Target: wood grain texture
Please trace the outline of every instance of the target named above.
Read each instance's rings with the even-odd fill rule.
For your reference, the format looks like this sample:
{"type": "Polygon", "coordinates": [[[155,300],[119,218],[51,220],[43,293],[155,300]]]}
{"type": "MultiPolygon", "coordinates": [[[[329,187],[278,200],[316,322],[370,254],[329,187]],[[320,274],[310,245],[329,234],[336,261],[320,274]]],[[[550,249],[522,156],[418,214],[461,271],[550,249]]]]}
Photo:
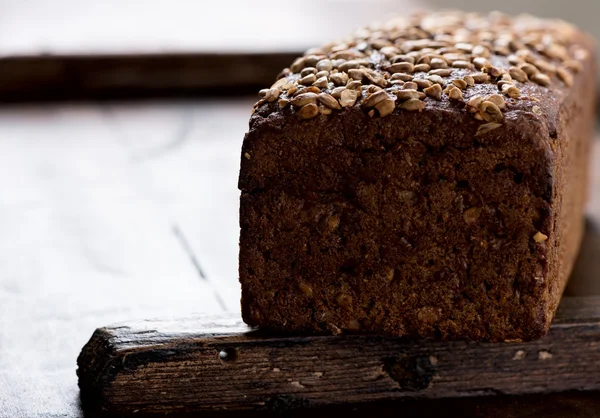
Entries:
{"type": "Polygon", "coordinates": [[[529,343],[507,344],[481,344],[462,342],[416,342],[365,336],[276,336],[250,332],[234,317],[228,321],[209,318],[145,321],[98,329],[78,359],[80,386],[85,398],[112,413],[158,413],[264,409],[287,404],[308,406],[390,400],[406,397],[445,398],[503,394],[512,395],[600,389],[600,297],[565,298],[547,338],[529,343]]]}
{"type": "Polygon", "coordinates": [[[238,95],[257,91],[273,83],[277,74],[297,57],[300,52],[248,53],[182,53],[107,55],[13,56],[0,58],[0,102],[11,102],[37,100],[94,99],[147,97],[154,96],[191,96],[204,94],[225,95],[238,95]]]}
{"type": "Polygon", "coordinates": [[[179,1],[175,7],[170,0],[110,0],[92,3],[73,0],[34,0],[27,2],[4,0],[0,17],[0,101],[112,98],[212,94],[238,94],[257,91],[272,84],[276,75],[306,49],[318,45],[347,33],[366,22],[382,17],[393,10],[409,10],[412,1],[363,0],[354,1],[351,8],[346,7],[344,19],[330,19],[342,6],[338,0],[305,0],[300,7],[296,3],[271,0],[255,0],[251,3],[241,0],[217,2],[179,1]]]}

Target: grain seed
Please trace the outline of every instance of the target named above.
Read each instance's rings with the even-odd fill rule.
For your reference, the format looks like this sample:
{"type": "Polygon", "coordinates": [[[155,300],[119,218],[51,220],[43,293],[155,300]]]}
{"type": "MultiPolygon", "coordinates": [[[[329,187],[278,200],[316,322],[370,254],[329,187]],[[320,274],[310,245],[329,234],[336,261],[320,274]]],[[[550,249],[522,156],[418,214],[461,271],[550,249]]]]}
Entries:
{"type": "Polygon", "coordinates": [[[394,92],[400,101],[403,101],[411,99],[418,99],[419,97],[419,93],[417,90],[413,89],[406,89],[402,90],[399,90],[395,92],[394,92]]]}
{"type": "Polygon", "coordinates": [[[354,90],[345,89],[345,90],[341,92],[340,98],[339,101],[341,106],[344,107],[350,107],[354,105],[358,97],[359,93],[358,91],[354,90]]]}
{"type": "Polygon", "coordinates": [[[529,79],[528,78],[527,74],[521,68],[514,66],[513,66],[509,68],[509,73],[512,78],[520,82],[525,82],[529,79]]]}
{"type": "Polygon", "coordinates": [[[383,90],[381,90],[371,94],[367,97],[365,99],[362,103],[362,106],[366,108],[371,108],[373,107],[377,104],[382,101],[390,98],[389,94],[383,90]]]}
{"type": "Polygon", "coordinates": [[[531,76],[531,80],[538,84],[542,86],[548,86],[550,83],[550,79],[547,75],[540,73],[538,73],[531,76]]]}
{"type": "Polygon", "coordinates": [[[558,77],[566,86],[571,87],[573,84],[574,78],[573,80],[573,75],[566,69],[562,67],[558,67],[556,71],[558,77]]]}
{"type": "Polygon", "coordinates": [[[433,85],[433,84],[431,81],[422,79],[414,79],[413,81],[417,84],[418,88],[423,89],[427,88],[433,85]]]}
{"type": "Polygon", "coordinates": [[[422,101],[418,99],[410,99],[400,104],[400,108],[410,111],[417,111],[421,112],[425,107],[425,102],[422,101]]]}
{"type": "Polygon", "coordinates": [[[432,85],[424,89],[424,93],[428,96],[429,96],[439,101],[440,100],[442,99],[442,87],[438,84],[432,84],[432,85]]]}
{"type": "Polygon", "coordinates": [[[453,70],[451,69],[434,69],[429,72],[430,75],[437,75],[443,77],[448,77],[452,74],[453,70]]]}
{"type": "Polygon", "coordinates": [[[485,134],[502,126],[502,123],[491,122],[479,126],[475,136],[480,136],[485,134]]]}
{"type": "Polygon", "coordinates": [[[303,85],[307,86],[311,85],[316,81],[316,77],[315,74],[310,74],[306,76],[301,78],[298,82],[303,85]]]}
{"type": "Polygon", "coordinates": [[[332,95],[325,93],[319,93],[318,98],[319,102],[329,108],[338,110],[342,108],[341,107],[339,103],[332,95]]]}
{"type": "Polygon", "coordinates": [[[317,94],[313,93],[301,93],[296,96],[291,100],[291,104],[296,107],[302,107],[308,104],[315,103],[317,102],[317,98],[318,98],[317,94]]]}
{"type": "Polygon", "coordinates": [[[503,115],[501,111],[495,103],[488,101],[484,101],[481,104],[479,109],[483,118],[487,122],[501,122],[503,119],[503,115]]]}
{"type": "Polygon", "coordinates": [[[387,116],[393,112],[395,108],[395,101],[392,99],[385,99],[377,104],[375,107],[379,113],[380,117],[384,117],[387,116]]]}
{"type": "Polygon", "coordinates": [[[519,89],[513,85],[507,84],[506,84],[501,87],[502,89],[503,94],[504,94],[509,97],[515,99],[519,97],[520,97],[520,89],[519,89]]]}
{"type": "Polygon", "coordinates": [[[310,103],[300,108],[296,113],[300,119],[310,119],[316,117],[319,113],[319,107],[314,103],[310,103]]]}
{"type": "Polygon", "coordinates": [[[422,63],[414,66],[414,72],[427,72],[431,70],[430,64],[422,63]]]}
{"type": "Polygon", "coordinates": [[[447,94],[450,100],[463,100],[463,96],[462,92],[458,87],[452,86],[449,89],[447,94]]]}
{"type": "Polygon", "coordinates": [[[440,69],[447,68],[447,64],[445,60],[438,58],[434,58],[430,60],[430,65],[432,69],[440,69]]]}

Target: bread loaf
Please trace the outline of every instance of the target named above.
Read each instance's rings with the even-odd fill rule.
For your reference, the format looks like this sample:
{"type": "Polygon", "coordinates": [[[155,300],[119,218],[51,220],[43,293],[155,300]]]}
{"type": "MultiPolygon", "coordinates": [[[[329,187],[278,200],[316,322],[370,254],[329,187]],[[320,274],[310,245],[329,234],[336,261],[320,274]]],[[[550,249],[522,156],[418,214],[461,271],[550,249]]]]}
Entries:
{"type": "Polygon", "coordinates": [[[582,235],[589,147],[594,125],[595,76],[592,40],[567,23],[524,16],[512,18],[494,12],[488,16],[458,12],[439,12],[402,17],[361,29],[345,39],[309,51],[282,71],[274,85],[260,92],[243,145],[239,187],[241,191],[239,272],[242,289],[242,314],[248,324],[276,330],[311,333],[361,332],[397,336],[488,341],[525,341],[542,337],[548,329],[574,261],[582,235]]]}

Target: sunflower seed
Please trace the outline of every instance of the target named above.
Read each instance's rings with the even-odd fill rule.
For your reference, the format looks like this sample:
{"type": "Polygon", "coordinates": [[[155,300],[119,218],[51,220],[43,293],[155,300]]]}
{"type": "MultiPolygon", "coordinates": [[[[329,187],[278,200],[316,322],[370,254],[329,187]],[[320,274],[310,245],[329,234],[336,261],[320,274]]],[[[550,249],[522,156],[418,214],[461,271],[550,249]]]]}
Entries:
{"type": "Polygon", "coordinates": [[[481,69],[484,73],[488,74],[492,77],[496,78],[501,76],[502,75],[502,71],[496,67],[495,67],[491,65],[486,65],[481,69]]]}
{"type": "Polygon", "coordinates": [[[531,76],[531,80],[538,84],[542,86],[548,86],[550,83],[550,79],[547,75],[540,73],[538,73],[531,76]]]}
{"type": "Polygon", "coordinates": [[[509,73],[512,78],[520,82],[525,82],[529,79],[528,78],[527,74],[520,68],[513,66],[509,68],[509,73]]]}
{"type": "Polygon", "coordinates": [[[416,90],[418,89],[418,85],[414,82],[406,82],[404,85],[404,89],[407,90],[416,90]]]}
{"type": "Polygon", "coordinates": [[[410,111],[417,111],[421,112],[425,107],[425,102],[422,101],[418,99],[410,99],[398,105],[401,108],[410,111]]]}
{"type": "Polygon", "coordinates": [[[390,81],[401,80],[405,82],[414,80],[413,79],[413,76],[409,74],[401,73],[395,73],[390,77],[390,81]]]}
{"type": "Polygon", "coordinates": [[[477,112],[479,108],[483,101],[483,98],[480,96],[473,96],[466,104],[466,105],[470,112],[473,113],[477,112]]]}
{"type": "Polygon", "coordinates": [[[573,84],[574,78],[573,80],[573,76],[567,69],[560,67],[558,67],[556,72],[558,77],[566,86],[571,87],[573,84]]]}
{"type": "Polygon", "coordinates": [[[474,86],[475,82],[474,78],[472,76],[468,75],[467,75],[463,77],[463,79],[467,84],[470,87],[474,86]]]}
{"type": "Polygon", "coordinates": [[[302,107],[308,104],[312,103],[316,103],[318,97],[317,94],[313,93],[301,93],[296,96],[291,100],[291,104],[296,107],[302,107]]]}
{"type": "Polygon", "coordinates": [[[470,76],[473,78],[474,82],[478,84],[490,82],[490,77],[488,74],[482,73],[475,73],[470,76]]]}
{"type": "Polygon", "coordinates": [[[331,94],[334,98],[338,99],[341,97],[341,93],[348,87],[335,87],[331,92],[331,94]]]}
{"type": "Polygon", "coordinates": [[[388,83],[384,76],[373,72],[373,73],[368,72],[364,71],[364,77],[370,82],[375,85],[382,87],[386,87],[388,83]]]}
{"type": "Polygon", "coordinates": [[[516,98],[520,97],[520,90],[516,87],[512,85],[508,84],[506,84],[501,87],[502,89],[503,94],[504,94],[511,98],[516,98]]]}
{"type": "Polygon", "coordinates": [[[313,86],[323,89],[326,89],[328,86],[328,81],[327,77],[322,77],[318,79],[313,83],[313,86]]]}
{"type": "Polygon", "coordinates": [[[290,67],[290,70],[294,73],[299,73],[305,66],[305,59],[304,57],[300,57],[294,61],[290,67]]]}
{"type": "Polygon", "coordinates": [[[431,81],[422,79],[414,79],[413,81],[417,84],[418,88],[423,89],[427,88],[433,85],[433,84],[431,81]]]}
{"type": "Polygon", "coordinates": [[[331,114],[333,111],[332,109],[323,105],[319,105],[318,108],[320,114],[327,115],[331,114]]]}
{"type": "Polygon", "coordinates": [[[452,84],[459,88],[459,89],[464,90],[468,87],[467,82],[461,79],[454,79],[456,80],[452,80],[452,84]]]}
{"type": "Polygon", "coordinates": [[[472,66],[472,64],[467,61],[463,60],[457,60],[452,62],[452,67],[457,68],[465,69],[473,67],[472,66]]]}
{"type": "Polygon", "coordinates": [[[342,107],[350,107],[354,105],[358,97],[359,93],[355,90],[353,90],[345,89],[345,90],[341,92],[340,100],[339,101],[342,107]]]}
{"type": "Polygon", "coordinates": [[[523,63],[525,64],[521,64],[519,67],[522,71],[526,73],[529,78],[538,73],[539,73],[539,70],[533,65],[529,63],[523,63]]]}
{"type": "Polygon", "coordinates": [[[414,72],[426,72],[430,71],[431,68],[429,64],[425,63],[421,63],[414,66],[414,72]]]}
{"type": "Polygon", "coordinates": [[[272,102],[276,101],[281,93],[281,91],[277,88],[271,88],[270,90],[269,88],[264,96],[264,99],[268,102],[272,102]]]}
{"type": "Polygon", "coordinates": [[[313,54],[310,54],[305,56],[305,66],[308,67],[315,67],[318,61],[326,57],[321,55],[321,56],[313,54]]]}
{"type": "Polygon", "coordinates": [[[505,102],[504,97],[498,94],[491,94],[493,95],[486,96],[484,100],[484,101],[488,101],[494,103],[499,109],[503,109],[505,106],[505,102]]]}
{"type": "Polygon", "coordinates": [[[373,107],[378,103],[382,101],[387,99],[391,99],[391,98],[388,93],[383,90],[381,90],[371,94],[362,102],[362,106],[366,108],[371,108],[373,107]]]}
{"type": "Polygon", "coordinates": [[[351,79],[360,81],[361,80],[363,79],[363,75],[364,75],[363,71],[359,69],[350,69],[349,71],[348,69],[348,74],[351,79]]]}
{"type": "Polygon", "coordinates": [[[486,122],[501,122],[503,119],[503,115],[501,111],[495,103],[488,101],[483,101],[479,107],[480,113],[483,118],[486,122]]]}
{"type": "Polygon", "coordinates": [[[300,74],[301,77],[305,77],[308,75],[317,73],[317,69],[313,67],[307,67],[302,70],[300,74]]]}
{"type": "Polygon", "coordinates": [[[479,126],[475,136],[480,136],[485,134],[502,126],[502,123],[491,122],[479,126]]]}
{"type": "Polygon", "coordinates": [[[300,119],[310,119],[316,117],[319,113],[319,107],[314,103],[310,103],[300,108],[296,113],[300,119]]]}
{"type": "Polygon", "coordinates": [[[486,66],[486,65],[490,65],[489,61],[485,58],[481,57],[477,57],[473,59],[473,63],[476,69],[480,70],[486,66]]]}
{"type": "Polygon", "coordinates": [[[563,63],[564,68],[565,68],[572,71],[577,74],[583,70],[583,66],[579,61],[573,60],[568,60],[563,63]]]}
{"type": "Polygon", "coordinates": [[[405,55],[397,55],[393,57],[392,57],[391,61],[393,64],[401,62],[407,62],[413,64],[415,63],[415,58],[411,56],[405,55]]]}
{"type": "Polygon", "coordinates": [[[556,71],[556,66],[546,61],[542,60],[536,60],[534,64],[539,70],[545,73],[550,74],[554,74],[556,71]]]}
{"type": "Polygon", "coordinates": [[[344,72],[338,72],[340,73],[331,74],[329,78],[336,86],[343,86],[347,84],[348,80],[348,75],[344,72]]]}
{"type": "Polygon", "coordinates": [[[333,65],[331,60],[329,59],[323,59],[318,62],[317,61],[316,68],[320,71],[330,71],[333,69],[333,65]]]}
{"type": "Polygon", "coordinates": [[[489,49],[484,46],[480,45],[476,45],[472,50],[471,53],[475,56],[487,58],[491,56],[491,53],[489,49]]]}
{"type": "Polygon", "coordinates": [[[384,55],[388,59],[394,56],[397,56],[400,52],[398,48],[394,46],[384,46],[383,48],[379,49],[379,52],[384,55]]]}
{"type": "Polygon", "coordinates": [[[312,86],[305,88],[303,91],[303,93],[309,93],[307,92],[318,94],[322,91],[321,90],[319,87],[313,86],[312,86]]]}
{"type": "Polygon", "coordinates": [[[443,77],[448,77],[452,74],[453,70],[451,69],[434,69],[429,72],[430,75],[435,75],[443,77]]]}
{"type": "Polygon", "coordinates": [[[378,91],[382,90],[382,88],[378,86],[374,85],[369,85],[367,88],[367,92],[370,93],[374,93],[378,91]]]}
{"type": "Polygon", "coordinates": [[[412,73],[414,70],[414,66],[412,63],[408,62],[400,62],[398,63],[392,64],[387,70],[391,73],[412,73]]]}
{"type": "Polygon", "coordinates": [[[356,80],[352,80],[351,82],[350,80],[346,86],[346,88],[353,90],[360,90],[362,86],[362,84],[360,81],[356,80]]]}
{"type": "Polygon", "coordinates": [[[439,101],[440,100],[442,99],[442,87],[438,84],[434,84],[424,89],[425,94],[439,101]]]}
{"type": "Polygon", "coordinates": [[[393,112],[395,108],[395,101],[392,99],[385,99],[377,104],[375,107],[379,113],[380,117],[384,117],[387,116],[393,112]]]}
{"type": "Polygon", "coordinates": [[[425,78],[435,84],[439,84],[442,86],[446,85],[445,84],[445,82],[443,78],[439,76],[435,75],[430,75],[425,78]]]}
{"type": "Polygon", "coordinates": [[[438,69],[447,68],[448,65],[447,64],[445,60],[438,58],[435,58],[431,59],[430,65],[432,69],[438,69]]]}
{"type": "Polygon", "coordinates": [[[462,92],[458,87],[452,86],[449,88],[448,95],[449,99],[454,100],[463,100],[463,96],[462,92]]]}
{"type": "Polygon", "coordinates": [[[315,74],[310,74],[306,76],[301,78],[298,82],[303,85],[311,85],[316,81],[316,77],[315,74]]]}
{"type": "Polygon", "coordinates": [[[537,243],[541,243],[547,240],[548,238],[548,236],[538,231],[533,237],[533,238],[537,243]]]}
{"type": "Polygon", "coordinates": [[[319,102],[329,108],[338,110],[342,108],[341,107],[337,100],[331,95],[326,93],[319,93],[318,98],[319,102]]]}
{"type": "Polygon", "coordinates": [[[402,90],[399,90],[395,92],[395,94],[401,102],[402,101],[403,101],[411,99],[419,98],[419,93],[417,90],[411,89],[406,89],[402,90]]]}

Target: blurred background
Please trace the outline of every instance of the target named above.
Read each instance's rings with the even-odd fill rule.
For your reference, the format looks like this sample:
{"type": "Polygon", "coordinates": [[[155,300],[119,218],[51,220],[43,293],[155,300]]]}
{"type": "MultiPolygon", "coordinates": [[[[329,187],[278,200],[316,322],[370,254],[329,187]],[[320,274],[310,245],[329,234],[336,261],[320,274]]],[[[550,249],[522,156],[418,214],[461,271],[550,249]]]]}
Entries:
{"type": "MultiPolygon", "coordinates": [[[[334,39],[367,22],[418,9],[455,7],[482,12],[494,9],[512,13],[526,12],[569,20],[600,38],[600,2],[585,0],[505,0],[499,3],[486,0],[346,0],[254,1],[112,0],[99,1],[55,0],[0,0],[0,295],[0,417],[81,416],[75,372],[75,357],[95,328],[117,321],[200,312],[238,315],[240,290],[237,282],[238,200],[237,180],[241,145],[257,90],[271,84],[276,74],[306,49],[334,39]]],[[[600,294],[600,281],[595,281],[600,244],[597,222],[600,215],[600,145],[593,148],[593,176],[588,233],[570,290],[576,294],[600,294]]]]}

